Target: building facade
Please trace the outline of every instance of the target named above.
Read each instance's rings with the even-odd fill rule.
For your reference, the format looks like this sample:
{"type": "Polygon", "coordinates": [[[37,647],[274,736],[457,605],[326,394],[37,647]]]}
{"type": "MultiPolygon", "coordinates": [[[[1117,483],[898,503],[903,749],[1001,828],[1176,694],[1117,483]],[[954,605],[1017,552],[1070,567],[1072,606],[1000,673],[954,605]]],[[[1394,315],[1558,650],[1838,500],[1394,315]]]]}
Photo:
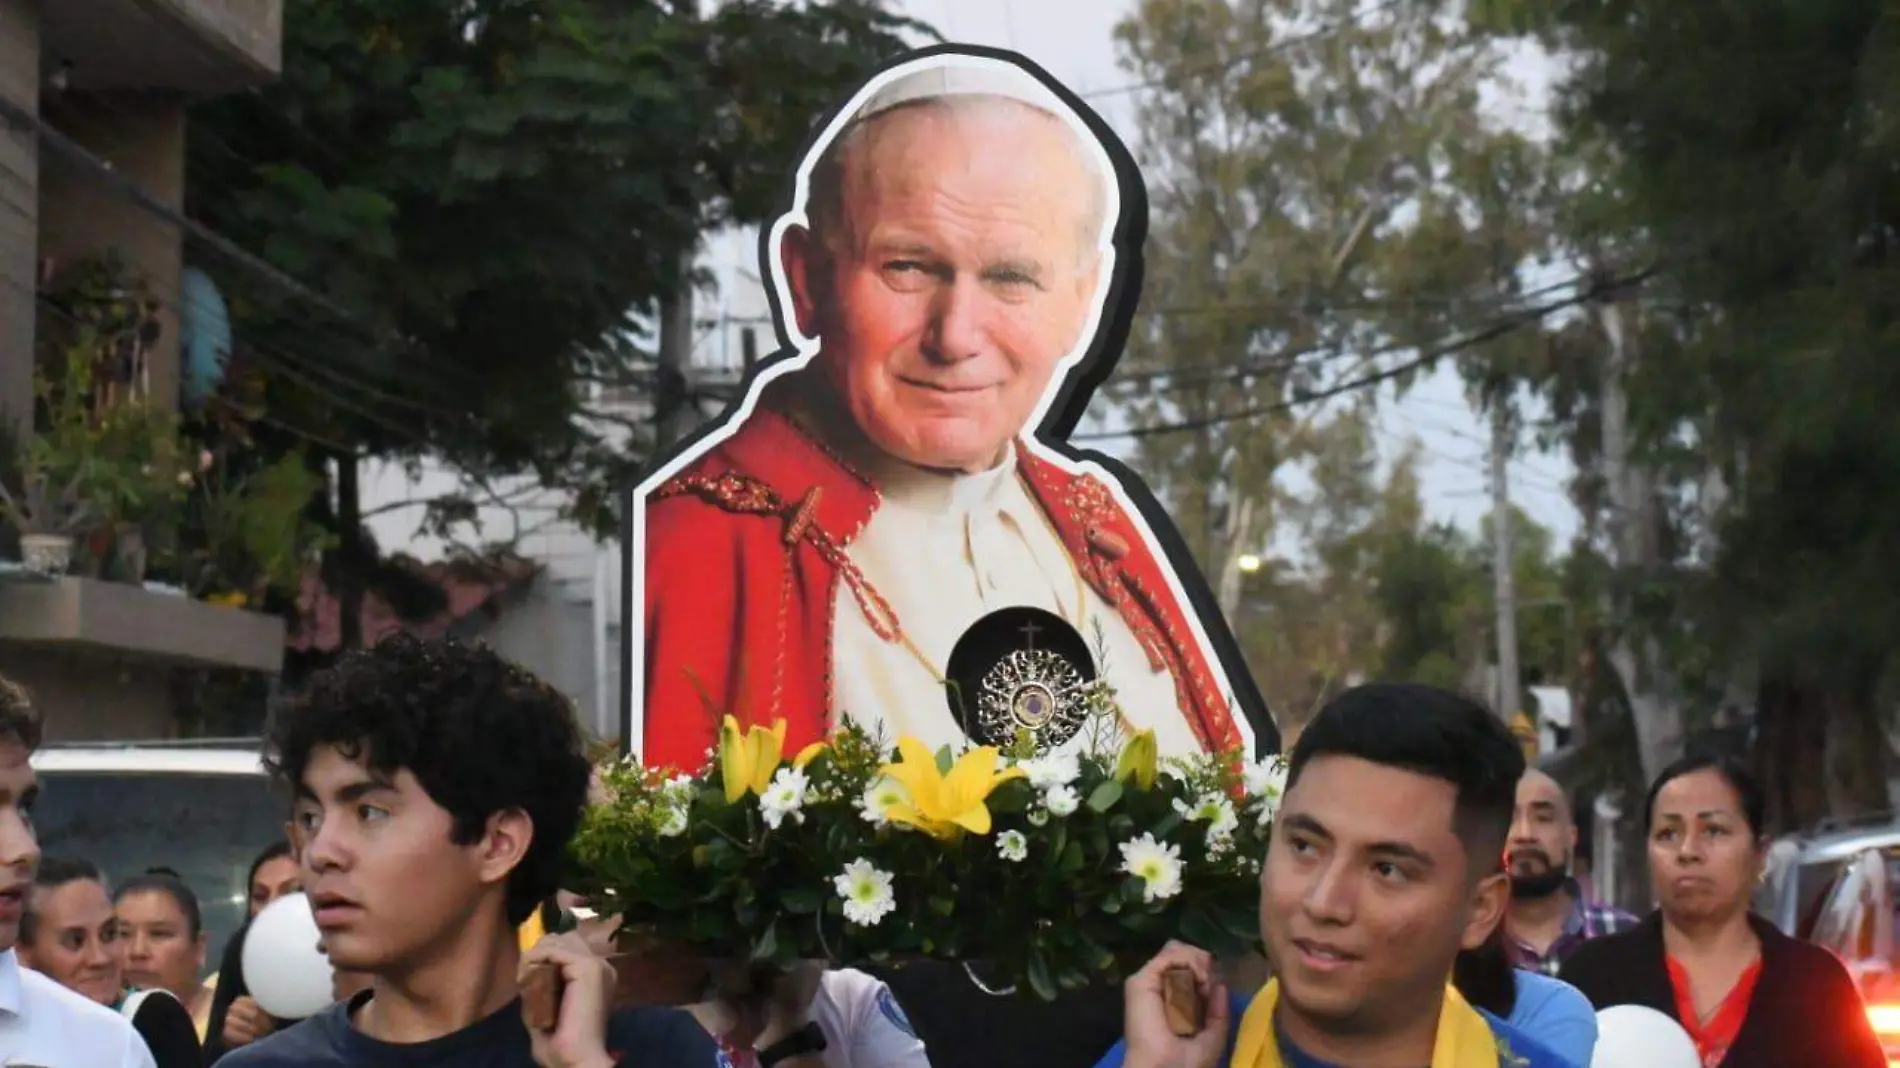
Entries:
{"type": "MultiPolygon", "coordinates": [[[[6,434],[30,430],[37,334],[44,329],[39,289],[64,266],[112,256],[151,291],[160,330],[144,364],[149,395],[161,403],[176,403],[179,379],[178,314],[184,265],[187,111],[194,101],[266,85],[281,71],[282,0],[0,0],[0,426],[6,434]]],[[[47,711],[49,736],[56,741],[167,737],[176,733],[180,668],[214,668],[276,675],[283,658],[283,622],[146,588],[70,577],[49,582],[0,573],[0,671],[29,686],[47,711]]]]}

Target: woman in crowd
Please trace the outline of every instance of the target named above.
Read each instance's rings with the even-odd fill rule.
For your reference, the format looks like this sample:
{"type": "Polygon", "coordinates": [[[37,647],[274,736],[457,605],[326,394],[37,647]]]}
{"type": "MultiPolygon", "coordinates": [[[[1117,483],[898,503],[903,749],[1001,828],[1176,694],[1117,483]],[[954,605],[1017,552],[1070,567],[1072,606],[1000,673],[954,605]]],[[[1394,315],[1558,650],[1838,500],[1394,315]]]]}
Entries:
{"type": "MultiPolygon", "coordinates": [[[[256,1004],[245,989],[236,959],[241,950],[242,938],[234,935],[229,941],[219,970],[204,982],[200,997],[209,1008],[204,1015],[207,1047],[211,1024],[217,1023],[222,1048],[226,1050],[250,1044],[276,1030],[276,1022],[256,1004]],[[220,998],[220,988],[227,983],[226,976],[235,977],[229,997],[220,998]]],[[[299,890],[299,868],[287,840],[280,840],[267,847],[252,862],[247,875],[247,923],[273,901],[299,890]]]]}
{"type": "Polygon", "coordinates": [[[209,1009],[209,999],[202,997],[201,976],[204,968],[207,942],[197,896],[170,869],[153,869],[120,885],[114,897],[114,910],[118,920],[127,981],[138,988],[167,990],[189,1009],[202,1037],[209,1009]]]}
{"type": "Polygon", "coordinates": [[[1846,967],[1824,949],[1792,939],[1748,912],[1752,893],[1763,873],[1766,853],[1763,794],[1750,772],[1729,759],[1690,757],[1666,768],[1651,786],[1644,809],[1650,871],[1659,909],[1631,931],[1591,940],[1566,961],[1562,974],[1600,1009],[1631,1003],[1660,1011],[1681,1023],[1695,1042],[1705,1068],[1782,1068],[1803,1063],[1831,1068],[1886,1068],[1887,1063],[1846,967]]]}
{"type": "Polygon", "coordinates": [[[1470,1004],[1506,1021],[1578,1068],[1589,1068],[1598,1035],[1595,1011],[1587,998],[1566,982],[1518,966],[1502,922],[1478,949],[1461,953],[1454,966],[1453,983],[1470,1004]]]}
{"type": "Polygon", "coordinates": [[[126,988],[124,981],[122,948],[117,920],[100,871],[89,863],[49,858],[42,860],[22,923],[19,947],[21,963],[94,1001],[124,1011],[153,1053],[157,1068],[200,1068],[200,1043],[186,1008],[170,995],[126,988]]]}
{"type": "Polygon", "coordinates": [[[41,861],[27,908],[23,915],[18,945],[21,964],[34,970],[104,1006],[116,1005],[124,994],[122,954],[112,904],[99,869],[85,862],[48,858],[41,861]]]}

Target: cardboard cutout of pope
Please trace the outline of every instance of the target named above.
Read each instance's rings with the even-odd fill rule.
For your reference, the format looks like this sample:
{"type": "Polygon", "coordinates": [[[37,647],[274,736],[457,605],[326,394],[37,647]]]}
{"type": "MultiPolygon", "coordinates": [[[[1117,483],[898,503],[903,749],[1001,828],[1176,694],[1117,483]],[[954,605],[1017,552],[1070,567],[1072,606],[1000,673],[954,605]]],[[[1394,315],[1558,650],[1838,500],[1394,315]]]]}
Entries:
{"type": "Polygon", "coordinates": [[[1257,744],[1274,733],[1231,637],[1166,517],[1131,472],[1064,444],[1090,394],[1112,367],[1134,313],[1146,196],[1127,151],[1077,99],[1020,56],[960,46],[920,52],[877,75],[822,129],[796,176],[793,205],[760,242],[784,350],[759,367],[736,405],[634,489],[628,510],[627,614],[625,747],[654,767],[699,768],[726,713],[747,724],[786,720],[789,752],[850,721],[888,739],[911,734],[934,748],[1032,737],[1040,751],[1070,751],[1086,742],[1090,715],[1113,715],[1124,730],[1153,729],[1162,756],[1257,744]],[[1108,711],[1077,696],[1107,691],[1108,711]]]}

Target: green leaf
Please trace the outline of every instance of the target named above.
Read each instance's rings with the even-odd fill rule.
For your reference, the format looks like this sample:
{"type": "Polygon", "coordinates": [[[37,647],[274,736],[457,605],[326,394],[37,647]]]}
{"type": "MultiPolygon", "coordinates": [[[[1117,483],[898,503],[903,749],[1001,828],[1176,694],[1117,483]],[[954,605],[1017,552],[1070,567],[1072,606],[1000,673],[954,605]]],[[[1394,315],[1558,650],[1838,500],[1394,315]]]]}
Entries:
{"type": "Polygon", "coordinates": [[[1117,803],[1123,795],[1124,789],[1122,783],[1117,780],[1111,779],[1100,783],[1091,793],[1087,801],[1088,808],[1098,814],[1105,813],[1117,803]]]}
{"type": "Polygon", "coordinates": [[[800,887],[785,890],[779,897],[786,911],[799,915],[810,915],[818,912],[823,904],[825,896],[822,891],[810,888],[800,887]]]}
{"type": "Polygon", "coordinates": [[[1051,974],[1046,954],[1041,945],[1032,946],[1027,963],[1027,978],[1033,991],[1045,1001],[1055,1001],[1060,992],[1057,984],[1051,974]]]}
{"type": "Polygon", "coordinates": [[[767,925],[762,935],[753,945],[750,956],[753,963],[770,961],[778,952],[777,924],[767,925]]]}

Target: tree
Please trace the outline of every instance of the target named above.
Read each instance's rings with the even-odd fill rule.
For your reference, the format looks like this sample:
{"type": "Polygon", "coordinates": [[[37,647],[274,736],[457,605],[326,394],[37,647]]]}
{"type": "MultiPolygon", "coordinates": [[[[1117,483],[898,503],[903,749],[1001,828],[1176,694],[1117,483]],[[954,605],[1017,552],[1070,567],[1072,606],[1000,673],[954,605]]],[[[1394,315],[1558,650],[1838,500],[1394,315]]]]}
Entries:
{"type": "Polygon", "coordinates": [[[273,416],[340,451],[441,456],[483,478],[521,472],[575,492],[581,517],[610,530],[611,489],[645,462],[646,427],[580,419],[590,386],[653,388],[645,360],[646,316],[660,299],[693,283],[680,264],[708,228],[761,220],[777,202],[814,121],[924,28],[864,0],[794,5],[732,0],[701,19],[687,5],[640,0],[290,0],[285,12],[283,77],[258,93],[217,100],[193,112],[191,213],[302,284],[227,269],[247,356],[270,370],[273,416]]]}
{"type": "Polygon", "coordinates": [[[1900,103],[1900,44],[1891,6],[1840,0],[1760,0],[1754,3],[1682,6],[1651,0],[1620,0],[1615,4],[1515,3],[1491,13],[1537,31],[1575,57],[1562,111],[1571,143],[1591,147],[1597,182],[1613,191],[1593,230],[1646,253],[1657,274],[1634,298],[1641,355],[1628,377],[1630,444],[1656,477],[1643,504],[1656,508],[1657,567],[1618,576],[1639,611],[1664,618],[1668,658],[1682,670],[1693,722],[1705,722],[1741,684],[1754,680],[1758,760],[1771,786],[1773,816],[1784,826],[1801,826],[1827,813],[1887,807],[1888,727],[1895,682],[1894,636],[1900,633],[1900,577],[1888,561],[1900,535],[1900,508],[1889,489],[1900,475],[1900,446],[1888,417],[1900,389],[1900,309],[1893,300],[1900,235],[1900,136],[1891,119],[1900,103]]]}
{"type": "Polygon", "coordinates": [[[1289,505],[1281,476],[1322,449],[1317,429],[1333,410],[1318,402],[1385,382],[1404,383],[1442,358],[1535,322],[1540,315],[1512,286],[1512,269],[1537,242],[1501,220],[1536,152],[1481,120],[1479,87],[1499,75],[1500,52],[1431,4],[1391,5],[1370,15],[1348,0],[1145,0],[1117,32],[1126,67],[1148,88],[1140,110],[1142,160],[1152,202],[1144,314],[1135,324],[1115,394],[1136,428],[1137,458],[1216,584],[1223,611],[1236,612],[1242,592],[1238,561],[1271,543],[1289,505]]]}

